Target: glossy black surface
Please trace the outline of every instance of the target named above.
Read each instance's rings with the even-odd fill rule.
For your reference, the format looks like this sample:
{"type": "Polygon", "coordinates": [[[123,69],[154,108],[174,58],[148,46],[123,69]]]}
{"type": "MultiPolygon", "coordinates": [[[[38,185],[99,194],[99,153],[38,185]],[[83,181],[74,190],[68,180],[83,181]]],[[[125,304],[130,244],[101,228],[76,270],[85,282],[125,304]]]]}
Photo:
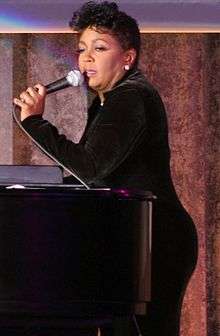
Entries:
{"type": "Polygon", "coordinates": [[[134,312],[136,304],[148,301],[150,297],[150,261],[149,208],[152,201],[152,194],[126,190],[87,190],[64,187],[50,187],[36,186],[33,188],[20,190],[0,188],[0,314],[5,317],[0,324],[5,323],[12,318],[19,324],[26,318],[44,321],[51,317],[63,319],[95,318],[116,315],[128,315],[134,312]]]}

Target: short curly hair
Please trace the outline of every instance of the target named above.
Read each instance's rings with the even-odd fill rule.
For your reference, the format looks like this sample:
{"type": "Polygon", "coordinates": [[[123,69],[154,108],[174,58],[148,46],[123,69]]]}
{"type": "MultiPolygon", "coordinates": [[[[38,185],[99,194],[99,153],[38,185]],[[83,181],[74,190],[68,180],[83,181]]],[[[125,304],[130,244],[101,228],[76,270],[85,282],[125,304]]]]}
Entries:
{"type": "Polygon", "coordinates": [[[89,1],[82,5],[82,6],[79,10],[74,12],[71,20],[68,25],[75,31],[81,33],[85,29],[89,27],[94,27],[99,30],[105,32],[109,32],[118,39],[121,46],[124,50],[128,50],[132,48],[136,49],[136,59],[134,65],[137,65],[139,57],[140,51],[140,32],[136,20],[130,16],[123,12],[119,10],[118,5],[114,2],[103,1],[103,2],[89,1]]]}

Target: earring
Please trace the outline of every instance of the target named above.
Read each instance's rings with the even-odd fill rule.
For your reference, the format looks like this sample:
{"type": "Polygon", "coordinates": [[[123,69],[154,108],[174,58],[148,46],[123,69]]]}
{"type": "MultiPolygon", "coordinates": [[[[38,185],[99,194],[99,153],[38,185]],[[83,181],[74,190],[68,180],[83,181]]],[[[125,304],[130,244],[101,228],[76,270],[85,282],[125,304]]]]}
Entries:
{"type": "Polygon", "coordinates": [[[129,65],[125,65],[124,68],[127,72],[130,68],[129,65]]]}

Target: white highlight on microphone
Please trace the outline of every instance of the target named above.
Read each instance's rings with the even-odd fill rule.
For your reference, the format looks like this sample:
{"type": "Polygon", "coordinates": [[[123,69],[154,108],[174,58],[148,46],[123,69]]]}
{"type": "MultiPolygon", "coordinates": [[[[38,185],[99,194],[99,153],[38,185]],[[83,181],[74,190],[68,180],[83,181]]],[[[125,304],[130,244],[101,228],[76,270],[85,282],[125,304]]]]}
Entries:
{"type": "Polygon", "coordinates": [[[67,74],[66,78],[68,82],[71,86],[78,86],[82,85],[84,81],[84,77],[83,76],[79,70],[72,70],[67,74]]]}

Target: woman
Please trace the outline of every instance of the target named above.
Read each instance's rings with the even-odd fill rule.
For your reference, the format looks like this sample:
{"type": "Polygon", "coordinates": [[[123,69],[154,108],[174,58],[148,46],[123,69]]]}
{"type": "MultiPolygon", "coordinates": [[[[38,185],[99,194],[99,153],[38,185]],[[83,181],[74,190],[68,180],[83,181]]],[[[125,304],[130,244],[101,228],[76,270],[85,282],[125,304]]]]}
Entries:
{"type": "MultiPolygon", "coordinates": [[[[196,263],[197,255],[197,239],[193,222],[178,200],[171,178],[169,162],[170,158],[168,139],[167,121],[163,104],[156,90],[150,85],[142,74],[137,68],[140,48],[140,34],[136,21],[132,18],[119,10],[115,3],[104,2],[100,3],[88,2],[76,13],[70,23],[71,27],[78,32],[79,39],[78,44],[78,63],[80,71],[85,75],[89,88],[94,91],[97,95],[88,111],[89,116],[87,126],[79,144],[75,144],[59,134],[56,128],[42,117],[46,93],[44,86],[38,84],[33,88],[29,88],[20,94],[20,99],[13,100],[21,109],[21,118],[23,127],[43,146],[62,163],[76,173],[90,185],[97,186],[139,188],[152,191],[158,198],[155,204],[153,216],[152,285],[152,301],[149,305],[147,316],[137,318],[143,335],[179,336],[179,325],[181,305],[185,289],[196,263]]],[[[104,329],[101,335],[105,335],[104,329]]]]}

